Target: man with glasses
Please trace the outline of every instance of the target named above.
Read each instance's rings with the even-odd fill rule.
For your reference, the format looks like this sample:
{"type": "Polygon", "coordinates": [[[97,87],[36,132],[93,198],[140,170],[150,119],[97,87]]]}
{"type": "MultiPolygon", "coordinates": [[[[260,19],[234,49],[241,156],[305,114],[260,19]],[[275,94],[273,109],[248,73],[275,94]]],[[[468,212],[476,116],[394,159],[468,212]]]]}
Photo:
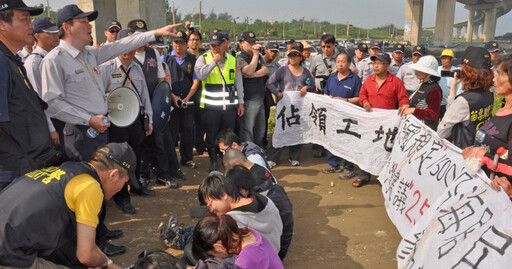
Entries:
{"type": "Polygon", "coordinates": [[[101,45],[109,44],[117,40],[118,38],[118,34],[122,29],[122,25],[116,20],[111,20],[106,23],[106,24],[104,33],[107,39],[105,43],[104,43],[101,45]]]}
{"type": "Polygon", "coordinates": [[[232,148],[238,149],[245,154],[246,158],[250,161],[263,167],[269,171],[271,171],[266,160],[266,152],[262,148],[255,144],[249,141],[242,142],[242,140],[230,129],[226,129],[219,132],[217,136],[216,141],[218,145],[220,150],[223,154],[232,148]]]}
{"type": "MultiPolygon", "coordinates": [[[[409,107],[409,100],[403,82],[398,78],[389,72],[389,66],[391,62],[389,54],[385,53],[378,53],[370,58],[373,62],[373,70],[374,74],[370,76],[364,81],[359,94],[359,101],[361,105],[366,111],[371,112],[372,108],[387,109],[399,109],[399,114],[409,107]]],[[[371,174],[362,170],[359,176],[352,184],[352,186],[358,188],[370,182],[371,174]]]]}
{"type": "MultiPolygon", "coordinates": [[[[336,41],[334,35],[330,34],[324,34],[321,38],[320,44],[323,53],[316,56],[312,59],[310,68],[309,69],[313,77],[315,77],[315,84],[317,93],[323,93],[327,83],[329,77],[336,69],[336,62],[335,47],[336,41]]],[[[316,145],[312,145],[315,152],[313,156],[315,158],[320,158],[326,155],[326,151],[323,147],[316,145]]]]}

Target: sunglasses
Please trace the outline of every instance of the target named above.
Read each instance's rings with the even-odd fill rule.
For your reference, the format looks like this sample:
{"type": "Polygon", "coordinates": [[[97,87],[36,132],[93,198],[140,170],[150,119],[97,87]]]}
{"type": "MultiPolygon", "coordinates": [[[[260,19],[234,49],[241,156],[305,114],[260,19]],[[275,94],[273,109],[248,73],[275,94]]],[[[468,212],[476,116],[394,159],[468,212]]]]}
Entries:
{"type": "Polygon", "coordinates": [[[220,152],[224,154],[225,153],[230,149],[231,149],[231,145],[229,146],[224,149],[220,149],[220,152]]]}
{"type": "Polygon", "coordinates": [[[109,29],[108,31],[113,34],[116,33],[116,34],[120,32],[120,30],[109,29]]]}

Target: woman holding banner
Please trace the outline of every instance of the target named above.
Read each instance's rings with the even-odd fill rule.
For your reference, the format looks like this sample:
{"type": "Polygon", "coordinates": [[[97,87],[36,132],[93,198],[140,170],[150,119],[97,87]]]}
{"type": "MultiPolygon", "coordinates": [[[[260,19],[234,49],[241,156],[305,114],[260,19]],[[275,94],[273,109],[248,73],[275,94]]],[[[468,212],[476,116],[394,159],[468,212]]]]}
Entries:
{"type": "Polygon", "coordinates": [[[410,95],[410,107],[402,111],[402,116],[412,114],[423,122],[433,130],[437,130],[439,118],[442,93],[438,82],[440,79],[440,74],[438,71],[438,63],[434,56],[428,55],[419,59],[417,63],[411,64],[410,67],[415,70],[416,76],[421,82],[421,85],[410,95]]]}
{"type": "MultiPolygon", "coordinates": [[[[497,75],[494,79],[495,92],[500,95],[504,96],[506,102],[504,107],[498,110],[495,116],[494,116],[477,131],[474,142],[476,146],[471,146],[464,149],[462,153],[464,158],[468,164],[477,163],[476,167],[478,168],[480,163],[482,169],[489,175],[496,174],[492,179],[491,185],[497,190],[503,189],[512,198],[512,160],[508,155],[512,148],[512,55],[507,55],[497,59],[495,66],[497,66],[497,75]]],[[[472,170],[470,166],[468,170],[472,170]]],[[[474,172],[478,171],[475,168],[474,172]]]]}
{"type": "MultiPolygon", "coordinates": [[[[283,97],[283,91],[300,91],[300,96],[304,97],[308,91],[313,93],[315,90],[314,78],[308,70],[302,67],[303,58],[302,55],[304,45],[300,42],[294,42],[292,47],[288,54],[288,65],[281,67],[271,75],[267,82],[267,88],[276,96],[278,101],[283,97]]],[[[300,166],[299,160],[302,149],[302,145],[289,146],[289,160],[292,166],[300,166]]],[[[269,155],[269,159],[268,164],[270,168],[273,168],[280,159],[282,148],[274,148],[269,155]]]]}

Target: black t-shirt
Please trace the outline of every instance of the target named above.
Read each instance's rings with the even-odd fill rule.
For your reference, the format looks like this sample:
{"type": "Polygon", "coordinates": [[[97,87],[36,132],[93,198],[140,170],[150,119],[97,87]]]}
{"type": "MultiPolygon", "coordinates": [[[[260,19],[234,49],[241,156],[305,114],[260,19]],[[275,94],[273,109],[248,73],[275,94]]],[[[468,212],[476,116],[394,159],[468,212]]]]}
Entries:
{"type": "MultiPolygon", "coordinates": [[[[244,100],[259,101],[263,102],[265,94],[265,85],[266,79],[265,77],[253,78],[249,78],[243,77],[244,93],[244,100]]],[[[240,54],[237,59],[237,63],[240,68],[240,72],[245,67],[250,64],[252,59],[252,55],[242,50],[240,54]]],[[[257,63],[256,71],[260,70],[261,68],[265,66],[265,62],[262,56],[259,56],[258,65],[257,63]]]]}
{"type": "MultiPolygon", "coordinates": [[[[490,149],[490,153],[486,153],[486,156],[493,160],[498,148],[502,147],[509,151],[509,155],[512,150],[512,115],[507,115],[497,116],[501,114],[499,113],[493,117],[487,122],[482,125],[477,132],[475,136],[475,145],[479,146],[482,145],[487,145],[490,149]]],[[[512,156],[509,156],[507,160],[500,158],[499,162],[507,165],[512,166],[512,156]]],[[[486,167],[482,167],[486,173],[491,171],[486,167]]],[[[507,177],[510,181],[512,179],[512,175],[502,175],[507,177]]]]}
{"type": "Polygon", "coordinates": [[[254,178],[256,182],[256,187],[250,191],[259,192],[269,190],[273,183],[273,178],[271,173],[267,170],[261,166],[256,164],[251,167],[250,171],[254,178]]]}

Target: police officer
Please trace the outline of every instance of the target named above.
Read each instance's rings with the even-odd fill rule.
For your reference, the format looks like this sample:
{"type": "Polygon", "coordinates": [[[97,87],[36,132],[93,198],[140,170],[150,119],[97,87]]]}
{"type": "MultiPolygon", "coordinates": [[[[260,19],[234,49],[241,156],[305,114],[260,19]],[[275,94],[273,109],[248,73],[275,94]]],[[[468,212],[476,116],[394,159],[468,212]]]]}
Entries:
{"type": "Polygon", "coordinates": [[[136,158],[134,153],[127,143],[110,143],[96,151],[89,163],[83,162],[67,162],[59,167],[51,167],[32,171],[20,177],[2,192],[0,199],[2,210],[0,217],[0,261],[2,268],[48,268],[90,267],[88,268],[125,268],[114,264],[104,253],[99,250],[94,241],[96,227],[100,221],[102,205],[114,195],[129,180],[136,180],[134,173],[136,164],[136,158]]]}
{"type": "Polygon", "coordinates": [[[217,134],[220,130],[229,128],[233,130],[235,126],[236,117],[244,115],[244,104],[243,83],[241,73],[237,71],[236,60],[234,57],[226,53],[226,37],[222,32],[218,31],[210,36],[210,50],[198,58],[194,69],[198,79],[202,81],[202,94],[199,106],[202,110],[202,124],[206,131],[206,139],[205,144],[207,148],[210,159],[210,171],[217,170],[217,146],[215,142],[217,134]]]}
{"type": "MultiPolygon", "coordinates": [[[[105,115],[107,111],[107,104],[102,77],[99,73],[98,65],[120,55],[135,49],[161,35],[174,35],[176,25],[165,26],[154,31],[131,36],[123,40],[99,47],[85,46],[92,41],[90,21],[97,19],[98,12],[94,11],[85,13],[75,5],[67,5],[57,12],[57,23],[61,40],[60,45],[51,51],[44,59],[41,66],[42,86],[42,96],[49,106],[48,111],[50,115],[66,123],[64,129],[64,146],[68,158],[75,161],[88,160],[98,147],[105,145],[108,141],[108,129],[110,123],[105,115]],[[97,131],[98,135],[94,137],[92,130],[97,131]]],[[[110,245],[107,240],[108,231],[102,222],[98,226],[97,238],[100,242],[100,246],[106,254],[111,255],[123,253],[126,248],[110,245]]]]}
{"type": "MultiPolygon", "coordinates": [[[[136,175],[140,179],[140,163],[144,138],[152,133],[153,128],[152,123],[152,107],[142,69],[139,65],[132,60],[135,54],[135,49],[103,64],[99,68],[107,94],[119,87],[124,87],[131,88],[138,97],[140,104],[140,114],[130,126],[124,127],[119,127],[111,125],[109,131],[109,141],[114,142],[128,142],[131,147],[134,151],[137,158],[136,175]]],[[[113,197],[116,204],[123,212],[130,214],[135,214],[135,209],[131,203],[129,194],[126,184],[122,190],[113,197]]],[[[130,192],[146,196],[154,196],[155,192],[147,189],[145,185],[138,185],[131,185],[130,192]]],[[[135,31],[128,29],[123,29],[119,34],[118,39],[122,39],[132,35],[135,31]]]]}
{"type": "Polygon", "coordinates": [[[194,120],[194,107],[197,103],[189,104],[193,101],[193,97],[199,87],[200,83],[194,71],[196,59],[194,55],[187,52],[187,34],[183,31],[178,31],[175,38],[173,38],[173,50],[169,55],[165,55],[164,61],[169,67],[172,79],[171,83],[173,104],[175,108],[171,113],[171,133],[174,139],[180,138],[180,148],[181,164],[196,169],[197,165],[193,160],[193,142],[194,120]]]}
{"type": "Polygon", "coordinates": [[[335,37],[331,34],[326,34],[321,37],[320,43],[322,50],[323,54],[319,54],[311,61],[311,65],[309,70],[315,78],[315,82],[316,86],[318,92],[323,93],[327,80],[331,73],[336,70],[336,66],[335,43],[336,45],[335,37]]]}
{"type": "Polygon", "coordinates": [[[42,13],[44,9],[27,7],[22,0],[0,0],[0,107],[0,190],[7,185],[16,177],[31,170],[41,168],[42,157],[52,150],[53,146],[44,110],[46,106],[39,98],[27,78],[25,69],[16,54],[21,47],[33,41],[33,26],[30,20],[30,16],[35,16],[42,13]],[[38,160],[39,164],[35,165],[38,160]]]}
{"type": "MultiPolygon", "coordinates": [[[[33,32],[35,38],[37,41],[37,46],[31,55],[29,55],[24,64],[27,72],[27,77],[34,89],[41,98],[41,79],[40,66],[43,58],[54,48],[59,45],[58,28],[50,17],[41,17],[33,20],[34,28],[33,32]]],[[[64,124],[63,122],[58,122],[54,119],[57,130],[49,117],[47,117],[48,125],[52,139],[56,145],[60,144],[60,141],[63,140],[62,131],[64,124]]]]}
{"type": "Polygon", "coordinates": [[[358,70],[358,74],[361,79],[362,83],[364,83],[365,79],[370,76],[374,74],[373,66],[373,62],[371,61],[371,57],[376,55],[381,52],[382,52],[382,42],[381,42],[375,40],[371,41],[369,47],[369,51],[368,49],[370,56],[366,58],[365,58],[359,62],[358,70]]]}
{"type": "MultiPolygon", "coordinates": [[[[156,132],[146,138],[143,153],[142,179],[146,185],[149,184],[150,171],[149,164],[154,165],[156,169],[157,177],[156,183],[164,185],[170,188],[178,188],[179,184],[176,180],[184,181],[186,178],[180,168],[174,148],[175,142],[171,134],[168,124],[165,124],[161,132],[156,132]]],[[[165,70],[159,52],[153,48],[146,46],[141,46],[136,51],[135,58],[142,67],[146,81],[150,97],[152,98],[158,83],[165,80],[165,70]]],[[[138,32],[146,32],[148,28],[146,22],[140,19],[136,19],[129,22],[127,27],[138,32]]]]}
{"type": "MultiPolygon", "coordinates": [[[[323,54],[319,54],[311,61],[311,65],[309,70],[315,79],[315,83],[316,89],[318,93],[323,93],[328,79],[332,72],[336,71],[336,57],[335,53],[336,41],[334,35],[330,34],[324,34],[321,38],[320,43],[323,54]]],[[[321,146],[317,145],[313,145],[313,149],[315,150],[313,157],[320,158],[326,155],[326,150],[321,146]]]]}
{"type": "Polygon", "coordinates": [[[410,65],[417,62],[422,56],[426,55],[426,49],[424,45],[417,45],[413,47],[412,62],[407,63],[402,66],[399,70],[396,75],[400,80],[402,80],[409,96],[420,87],[421,84],[419,80],[417,79],[416,74],[414,69],[410,68],[410,65]]]}
{"type": "Polygon", "coordinates": [[[366,56],[368,52],[368,45],[364,43],[360,42],[362,43],[359,43],[357,49],[356,48],[354,57],[352,57],[350,68],[351,70],[354,74],[358,74],[359,72],[359,64],[366,56]]]}
{"type": "Polygon", "coordinates": [[[394,45],[392,55],[392,59],[390,64],[389,71],[392,74],[396,76],[397,73],[401,66],[405,64],[404,60],[405,48],[402,44],[398,43],[394,45]]]}
{"type": "Polygon", "coordinates": [[[106,24],[104,32],[105,35],[107,40],[106,41],[103,45],[108,44],[109,44],[116,41],[118,39],[118,35],[121,30],[122,30],[122,26],[121,23],[116,20],[109,20],[106,24]]]}

